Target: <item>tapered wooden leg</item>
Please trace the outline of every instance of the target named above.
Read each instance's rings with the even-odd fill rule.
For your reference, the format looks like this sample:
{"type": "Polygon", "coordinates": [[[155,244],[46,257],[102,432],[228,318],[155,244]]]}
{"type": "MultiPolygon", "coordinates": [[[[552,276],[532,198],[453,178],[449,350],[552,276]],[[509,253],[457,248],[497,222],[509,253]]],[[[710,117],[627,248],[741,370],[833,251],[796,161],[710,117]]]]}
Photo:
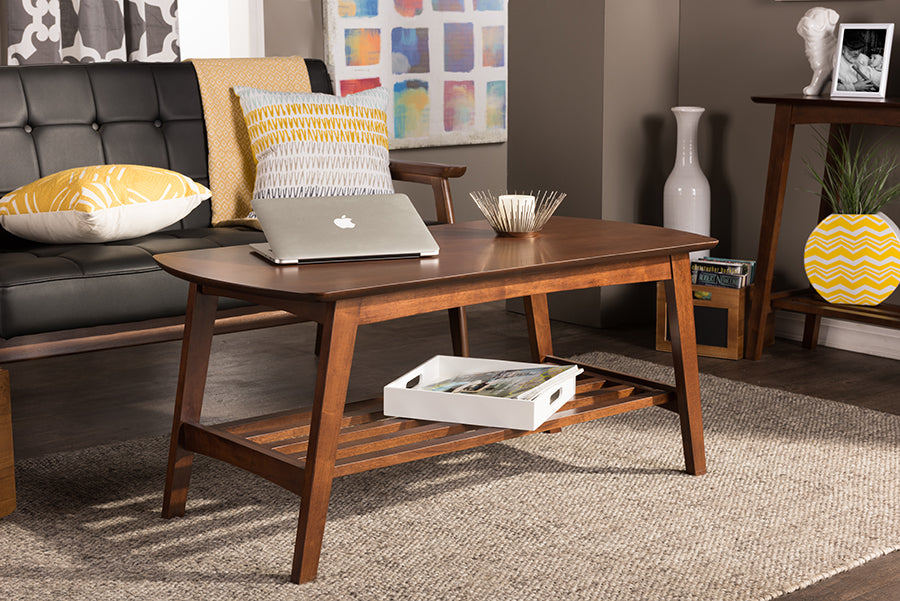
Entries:
{"type": "Polygon", "coordinates": [[[752,299],[749,319],[747,353],[749,359],[760,360],[765,342],[766,322],[769,313],[776,255],[791,153],[794,126],[791,122],[791,107],[787,105],[777,105],[774,118],[764,202],[757,259],[756,282],[752,292],[752,299]]]}
{"type": "Polygon", "coordinates": [[[316,577],[328,508],[336,455],[359,317],[359,301],[338,301],[324,324],[314,402],[313,406],[300,510],[291,577],[291,582],[300,583],[312,581],[316,577]]]}
{"type": "Polygon", "coordinates": [[[523,297],[525,315],[527,320],[531,353],[534,361],[541,362],[549,355],[553,354],[548,305],[546,293],[523,297]]]}
{"type": "Polygon", "coordinates": [[[318,357],[320,354],[323,332],[323,327],[321,323],[317,323],[316,332],[316,336],[314,346],[314,354],[318,357]]]}
{"type": "Polygon", "coordinates": [[[450,325],[453,351],[456,356],[469,357],[469,345],[466,314],[463,307],[448,309],[450,325]]]}
{"type": "Polygon", "coordinates": [[[817,346],[821,323],[821,315],[807,314],[805,318],[802,345],[804,348],[813,349],[817,346]]]}
{"type": "Polygon", "coordinates": [[[177,390],[163,503],[162,515],[167,518],[184,515],[194,454],[183,448],[180,441],[181,425],[185,422],[199,422],[207,375],[218,297],[200,293],[196,284],[192,284],[190,288],[185,325],[177,390]]]}
{"type": "Polygon", "coordinates": [[[671,260],[673,279],[665,282],[667,298],[667,313],[671,338],[676,385],[677,402],[680,419],[686,469],[690,474],[699,475],[706,473],[706,467],[699,382],[699,374],[696,344],[689,255],[674,255],[671,260]]]}
{"type": "Polygon", "coordinates": [[[14,511],[16,506],[15,475],[13,449],[12,427],[9,376],[7,371],[0,369],[0,518],[14,511]]]}

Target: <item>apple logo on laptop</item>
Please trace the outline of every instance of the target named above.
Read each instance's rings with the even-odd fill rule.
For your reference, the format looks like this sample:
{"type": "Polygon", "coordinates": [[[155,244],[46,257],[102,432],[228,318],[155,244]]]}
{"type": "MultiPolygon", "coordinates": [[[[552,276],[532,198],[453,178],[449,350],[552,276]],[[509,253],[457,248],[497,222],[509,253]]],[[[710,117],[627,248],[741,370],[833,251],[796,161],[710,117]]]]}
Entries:
{"type": "Polygon", "coordinates": [[[337,227],[344,229],[351,229],[356,227],[356,223],[353,223],[352,218],[343,215],[339,218],[334,219],[334,222],[337,227]]]}

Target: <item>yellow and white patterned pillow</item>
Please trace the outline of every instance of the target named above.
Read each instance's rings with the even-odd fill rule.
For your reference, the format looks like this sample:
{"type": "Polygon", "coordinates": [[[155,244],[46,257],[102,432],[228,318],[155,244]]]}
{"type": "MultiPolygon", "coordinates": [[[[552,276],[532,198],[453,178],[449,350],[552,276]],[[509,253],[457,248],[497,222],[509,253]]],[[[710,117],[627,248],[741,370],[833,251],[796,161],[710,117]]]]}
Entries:
{"type": "Polygon", "coordinates": [[[394,189],[389,169],[387,120],[388,92],[383,88],[375,88],[344,97],[315,93],[278,92],[235,86],[234,91],[239,96],[257,167],[254,198],[284,198],[393,193],[394,189]]]}
{"type": "Polygon", "coordinates": [[[104,242],[133,238],[151,233],[179,221],[211,195],[207,188],[178,173],[164,169],[137,165],[102,165],[70,169],[53,174],[16,189],[0,199],[0,225],[12,234],[35,241],[47,243],[77,243],[104,242]]]}

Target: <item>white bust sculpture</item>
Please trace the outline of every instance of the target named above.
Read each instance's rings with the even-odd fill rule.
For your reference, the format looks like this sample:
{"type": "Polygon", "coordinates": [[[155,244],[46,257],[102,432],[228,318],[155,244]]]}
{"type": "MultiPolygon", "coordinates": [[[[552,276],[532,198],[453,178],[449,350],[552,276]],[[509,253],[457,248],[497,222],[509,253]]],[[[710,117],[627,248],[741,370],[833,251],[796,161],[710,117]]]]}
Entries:
{"type": "Polygon", "coordinates": [[[835,31],[839,18],[838,13],[830,8],[816,7],[808,10],[797,25],[797,33],[804,39],[806,55],[813,73],[810,84],[803,89],[803,94],[810,96],[818,96],[826,81],[828,81],[834,66],[836,39],[835,31]]]}

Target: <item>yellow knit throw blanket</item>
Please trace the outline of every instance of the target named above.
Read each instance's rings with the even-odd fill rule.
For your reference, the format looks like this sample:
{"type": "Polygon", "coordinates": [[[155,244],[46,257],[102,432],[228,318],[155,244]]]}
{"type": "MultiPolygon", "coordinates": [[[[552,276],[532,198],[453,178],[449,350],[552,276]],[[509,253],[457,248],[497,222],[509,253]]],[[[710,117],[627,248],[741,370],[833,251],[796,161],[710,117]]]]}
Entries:
{"type": "Polygon", "coordinates": [[[251,211],[256,168],[248,134],[239,100],[232,90],[233,86],[245,86],[276,91],[311,92],[309,77],[304,59],[300,57],[271,57],[267,58],[209,59],[191,59],[197,72],[207,133],[212,216],[213,226],[246,225],[259,228],[256,220],[246,218],[251,211]]]}

